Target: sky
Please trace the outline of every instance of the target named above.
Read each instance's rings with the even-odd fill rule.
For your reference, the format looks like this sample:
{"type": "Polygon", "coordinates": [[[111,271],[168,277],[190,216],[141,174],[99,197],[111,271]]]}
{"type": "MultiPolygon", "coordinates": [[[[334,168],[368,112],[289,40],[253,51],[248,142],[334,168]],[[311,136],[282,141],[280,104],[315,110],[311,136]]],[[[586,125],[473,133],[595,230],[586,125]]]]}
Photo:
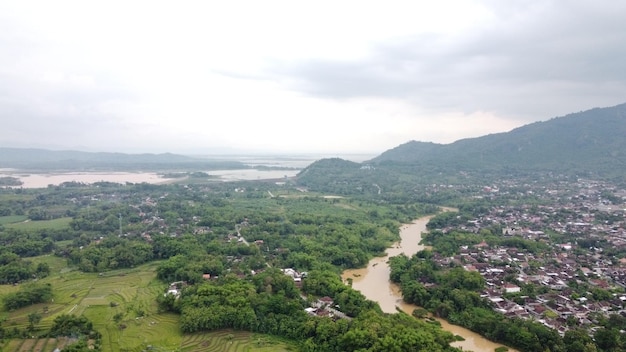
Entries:
{"type": "Polygon", "coordinates": [[[0,146],[99,151],[201,154],[222,153],[354,153],[377,154],[411,140],[441,143],[506,131],[533,122],[598,107],[614,106],[626,102],[626,2],[613,0],[527,1],[271,1],[16,1],[0,0],[0,146]]]}

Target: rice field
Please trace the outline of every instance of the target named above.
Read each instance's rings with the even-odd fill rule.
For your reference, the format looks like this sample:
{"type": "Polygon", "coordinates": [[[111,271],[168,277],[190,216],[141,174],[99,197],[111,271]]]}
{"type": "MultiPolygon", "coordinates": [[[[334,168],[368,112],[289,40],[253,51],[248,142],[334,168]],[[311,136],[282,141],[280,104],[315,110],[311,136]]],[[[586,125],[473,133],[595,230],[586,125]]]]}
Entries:
{"type": "Polygon", "coordinates": [[[28,219],[28,217],[27,216],[19,215],[13,215],[9,216],[0,216],[0,225],[5,225],[9,224],[22,222],[28,219]]]}
{"type": "MultiPolygon", "coordinates": [[[[26,219],[18,222],[14,222],[6,223],[4,226],[8,228],[18,229],[26,231],[34,231],[44,229],[64,229],[69,228],[69,225],[72,219],[71,217],[66,217],[49,220],[42,220],[34,221],[26,219]]],[[[12,216],[8,218],[16,218],[12,216]]]]}
{"type": "Polygon", "coordinates": [[[56,348],[61,349],[65,347],[70,341],[66,338],[36,338],[34,339],[12,340],[3,347],[2,351],[27,352],[53,352],[56,348]]]}
{"type": "MultiPolygon", "coordinates": [[[[95,329],[102,333],[102,344],[104,352],[134,351],[143,351],[150,345],[154,351],[292,351],[287,344],[269,336],[253,334],[246,332],[225,331],[188,335],[183,335],[178,328],[179,317],[175,314],[158,312],[156,297],[164,292],[167,285],[156,280],[156,262],[132,269],[112,271],[101,274],[95,273],[84,273],[66,268],[64,259],[52,256],[32,258],[33,263],[46,262],[51,268],[51,275],[41,281],[51,283],[54,291],[53,301],[27,307],[10,312],[0,312],[1,317],[6,318],[2,327],[25,329],[28,325],[28,313],[39,312],[43,318],[35,327],[34,335],[49,329],[55,317],[62,314],[84,315],[92,321],[95,329]],[[122,317],[118,324],[113,317],[117,315],[122,317]]],[[[11,340],[0,343],[0,352],[40,351],[51,352],[62,343],[67,344],[66,340],[41,339],[11,340]]],[[[0,295],[17,290],[19,286],[5,286],[0,286],[0,295]]]]}
{"type": "Polygon", "coordinates": [[[242,352],[251,351],[266,352],[296,351],[280,341],[268,336],[255,334],[247,332],[240,332],[229,330],[216,331],[216,332],[201,334],[186,335],[181,344],[181,350],[190,352],[195,351],[219,352],[223,351],[242,352]]]}

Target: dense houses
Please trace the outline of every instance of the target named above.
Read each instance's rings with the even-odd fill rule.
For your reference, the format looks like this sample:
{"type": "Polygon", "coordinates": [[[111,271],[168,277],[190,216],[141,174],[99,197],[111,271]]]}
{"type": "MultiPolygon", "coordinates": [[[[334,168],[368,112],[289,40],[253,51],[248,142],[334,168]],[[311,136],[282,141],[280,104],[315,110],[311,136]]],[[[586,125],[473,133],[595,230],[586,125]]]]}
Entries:
{"type": "MultiPolygon", "coordinates": [[[[617,190],[599,182],[580,181],[573,191],[571,187],[538,189],[528,186],[515,189],[527,189],[521,196],[538,199],[536,203],[511,206],[503,205],[494,206],[482,214],[464,224],[440,229],[445,232],[462,230],[479,234],[484,229],[502,228],[501,237],[517,237],[543,244],[546,250],[532,252],[521,248],[493,245],[483,242],[473,245],[460,246],[456,255],[449,257],[435,255],[435,259],[442,266],[447,266],[452,262],[462,266],[467,270],[479,272],[487,284],[481,295],[490,301],[494,309],[510,317],[535,320],[564,334],[570,327],[582,326],[594,330],[598,315],[619,314],[626,316],[626,258],[614,254],[621,253],[626,256],[626,228],[624,220],[626,192],[617,190]]],[[[497,204],[500,197],[512,197],[511,193],[506,194],[507,187],[487,187],[478,198],[487,198],[497,204]]]]}

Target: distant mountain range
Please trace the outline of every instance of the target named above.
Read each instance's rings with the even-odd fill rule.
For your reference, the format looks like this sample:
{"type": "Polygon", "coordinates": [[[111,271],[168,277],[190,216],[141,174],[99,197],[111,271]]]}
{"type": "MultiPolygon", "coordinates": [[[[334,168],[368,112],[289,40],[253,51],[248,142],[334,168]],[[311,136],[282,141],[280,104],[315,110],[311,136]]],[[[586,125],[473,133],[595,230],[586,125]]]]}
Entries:
{"type": "Polygon", "coordinates": [[[130,154],[120,153],[69,151],[55,151],[40,149],[16,148],[0,148],[0,168],[55,170],[122,170],[126,171],[145,170],[202,169],[215,169],[248,168],[245,164],[235,161],[211,160],[168,153],[160,154],[130,154]]]}
{"type": "Polygon", "coordinates": [[[400,163],[419,165],[448,165],[451,169],[486,170],[508,169],[550,171],[596,172],[600,174],[612,174],[626,171],[626,103],[617,106],[606,108],[597,108],[556,118],[543,122],[532,123],[505,133],[492,134],[476,138],[465,139],[449,144],[440,144],[411,141],[385,152],[367,163],[371,164],[400,163]]]}
{"type": "MultiPolygon", "coordinates": [[[[479,173],[508,172],[551,172],[619,177],[626,179],[626,103],[612,107],[594,109],[527,125],[508,132],[461,140],[450,144],[440,144],[411,141],[389,150],[371,160],[361,163],[348,162],[340,159],[322,159],[305,168],[298,179],[305,184],[313,177],[320,183],[325,178],[333,177],[335,182],[340,179],[346,182],[362,171],[377,169],[375,173],[369,175],[364,182],[391,182],[395,179],[405,180],[412,175],[429,175],[435,177],[460,171],[479,173]]],[[[246,168],[246,164],[236,161],[212,160],[167,153],[157,154],[98,153],[75,151],[55,151],[39,149],[0,148],[0,168],[64,170],[125,170],[220,169],[246,168]]]]}

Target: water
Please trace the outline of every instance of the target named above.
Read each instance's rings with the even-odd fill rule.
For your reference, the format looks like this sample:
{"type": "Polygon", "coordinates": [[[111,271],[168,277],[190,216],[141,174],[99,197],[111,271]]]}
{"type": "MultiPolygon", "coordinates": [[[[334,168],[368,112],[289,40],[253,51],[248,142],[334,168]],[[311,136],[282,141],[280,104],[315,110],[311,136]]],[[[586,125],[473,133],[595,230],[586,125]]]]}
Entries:
{"type": "MultiPolygon", "coordinates": [[[[0,177],[7,176],[19,178],[23,184],[17,187],[28,188],[45,188],[49,185],[55,186],[65,182],[77,182],[87,184],[104,181],[124,184],[127,183],[143,183],[158,184],[171,182],[181,180],[165,178],[156,173],[144,172],[106,172],[108,173],[88,172],[53,173],[31,174],[16,172],[5,173],[0,173],[0,177]]],[[[206,172],[212,176],[218,176],[220,180],[225,181],[257,180],[274,179],[281,179],[285,177],[293,177],[301,170],[266,170],[244,169],[242,170],[213,170],[206,172]]]]}
{"type": "MultiPolygon", "coordinates": [[[[249,166],[282,167],[290,168],[283,170],[262,169],[220,170],[205,171],[212,176],[218,176],[221,181],[234,181],[280,179],[287,177],[293,177],[304,168],[319,159],[330,157],[338,157],[357,162],[361,162],[372,158],[376,155],[358,154],[336,155],[248,155],[196,156],[212,160],[239,161],[249,166]]],[[[61,172],[39,173],[30,174],[16,169],[6,168],[0,168],[0,177],[9,176],[19,178],[23,183],[21,188],[45,188],[51,185],[55,186],[65,182],[78,182],[88,184],[102,181],[120,183],[146,183],[157,184],[181,180],[163,178],[156,173],[146,172],[61,172]]]]}
{"type": "Polygon", "coordinates": [[[17,187],[28,188],[45,188],[49,185],[59,185],[64,182],[76,182],[90,184],[103,181],[108,182],[121,183],[123,184],[127,182],[134,183],[150,183],[154,184],[167,182],[171,180],[162,177],[155,173],[150,173],[140,172],[136,173],[128,172],[109,172],[105,173],[85,172],[75,172],[71,173],[54,173],[32,174],[22,173],[0,174],[0,176],[9,176],[19,178],[23,184],[17,187]]]}
{"type": "MultiPolygon", "coordinates": [[[[352,287],[358,290],[371,300],[378,302],[384,313],[395,313],[398,308],[410,315],[419,306],[403,302],[399,287],[389,280],[390,270],[387,262],[389,257],[396,256],[404,253],[408,257],[427,247],[419,244],[422,232],[426,232],[426,225],[431,217],[423,217],[410,224],[403,225],[400,229],[401,241],[388,248],[385,257],[377,257],[372,259],[366,268],[347,270],[342,275],[343,281],[352,278],[352,287]]],[[[437,319],[441,324],[443,329],[463,337],[465,341],[454,342],[452,345],[468,351],[483,352],[493,352],[495,348],[503,345],[495,343],[469,330],[459,326],[453,325],[442,319],[437,319]]],[[[510,352],[514,350],[509,348],[510,352]]]]}
{"type": "Polygon", "coordinates": [[[212,176],[218,176],[223,181],[235,181],[254,180],[279,179],[296,176],[300,170],[267,170],[245,169],[239,170],[219,170],[205,171],[212,176]]]}

